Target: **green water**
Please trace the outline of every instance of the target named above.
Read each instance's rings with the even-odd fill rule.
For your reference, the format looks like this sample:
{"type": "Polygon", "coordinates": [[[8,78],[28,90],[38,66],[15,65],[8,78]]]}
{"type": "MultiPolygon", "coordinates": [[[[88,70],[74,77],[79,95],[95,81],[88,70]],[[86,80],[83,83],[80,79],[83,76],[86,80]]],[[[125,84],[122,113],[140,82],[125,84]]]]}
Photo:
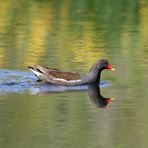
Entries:
{"type": "Polygon", "coordinates": [[[31,94],[26,91],[22,93],[7,93],[0,96],[0,148],[132,148],[148,148],[148,97],[147,99],[148,70],[148,0],[120,0],[116,1],[96,0],[49,0],[22,0],[18,1],[10,0],[0,1],[0,69],[20,70],[27,71],[27,66],[36,64],[47,65],[51,67],[72,71],[76,71],[82,73],[86,73],[93,63],[100,58],[107,58],[110,62],[116,68],[116,72],[106,71],[102,72],[102,79],[111,81],[111,85],[100,89],[103,96],[116,98],[105,108],[97,108],[91,101],[87,92],[81,91],[73,91],[58,93],[53,93],[37,95],[31,94]]]}

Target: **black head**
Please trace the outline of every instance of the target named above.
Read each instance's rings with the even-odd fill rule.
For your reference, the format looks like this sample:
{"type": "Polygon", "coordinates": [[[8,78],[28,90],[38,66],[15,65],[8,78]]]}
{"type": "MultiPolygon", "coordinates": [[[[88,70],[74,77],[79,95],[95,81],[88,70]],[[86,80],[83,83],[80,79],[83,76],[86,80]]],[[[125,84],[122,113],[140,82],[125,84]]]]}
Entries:
{"type": "Polygon", "coordinates": [[[89,72],[82,78],[82,82],[87,83],[93,83],[95,82],[99,83],[100,81],[100,75],[102,70],[106,69],[115,70],[114,67],[113,69],[111,64],[109,64],[108,60],[104,59],[101,59],[99,60],[95,63],[93,64],[89,72]]]}
{"type": "Polygon", "coordinates": [[[100,70],[108,69],[108,67],[109,63],[107,59],[101,59],[98,61],[97,62],[100,70]]]}
{"type": "Polygon", "coordinates": [[[101,59],[99,60],[95,63],[93,65],[90,70],[91,71],[100,71],[106,69],[115,70],[112,66],[112,65],[108,63],[110,62],[106,59],[101,59]]]}
{"type": "Polygon", "coordinates": [[[110,62],[106,59],[101,59],[99,60],[95,63],[93,65],[90,70],[90,72],[93,78],[93,81],[95,81],[99,82],[100,80],[100,75],[102,70],[106,69],[115,70],[112,66],[112,65],[108,63],[110,62]]]}

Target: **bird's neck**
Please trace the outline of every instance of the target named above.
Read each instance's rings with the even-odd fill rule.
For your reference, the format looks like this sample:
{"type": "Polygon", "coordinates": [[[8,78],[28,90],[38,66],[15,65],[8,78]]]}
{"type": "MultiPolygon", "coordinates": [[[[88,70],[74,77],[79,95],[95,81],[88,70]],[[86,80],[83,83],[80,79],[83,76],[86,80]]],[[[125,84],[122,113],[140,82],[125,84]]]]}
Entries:
{"type": "Polygon", "coordinates": [[[100,79],[101,71],[103,70],[100,69],[98,70],[90,70],[82,79],[83,82],[86,83],[100,83],[100,79]]]}

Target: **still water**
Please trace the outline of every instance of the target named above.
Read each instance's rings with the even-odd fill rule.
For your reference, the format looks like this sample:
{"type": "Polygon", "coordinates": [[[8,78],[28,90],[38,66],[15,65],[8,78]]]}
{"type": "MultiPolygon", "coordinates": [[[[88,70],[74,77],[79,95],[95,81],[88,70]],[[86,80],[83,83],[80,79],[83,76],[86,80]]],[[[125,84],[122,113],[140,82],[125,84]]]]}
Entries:
{"type": "Polygon", "coordinates": [[[147,0],[121,0],[117,1],[89,0],[61,0],[63,1],[54,0],[50,1],[46,0],[22,0],[18,1],[10,0],[0,1],[0,98],[0,148],[98,148],[148,148],[148,97],[147,89],[148,79],[148,18],[148,4],[147,0]],[[36,77],[26,68],[29,65],[39,64],[70,71],[76,71],[82,73],[86,73],[94,62],[101,58],[107,58],[110,62],[116,68],[116,72],[106,70],[102,74],[103,85],[99,88],[95,86],[91,86],[88,88],[83,88],[76,90],[70,89],[64,92],[65,88],[60,92],[54,91],[38,93],[39,88],[35,84],[36,77]],[[102,96],[106,98],[115,98],[112,102],[101,100],[102,96]]]}

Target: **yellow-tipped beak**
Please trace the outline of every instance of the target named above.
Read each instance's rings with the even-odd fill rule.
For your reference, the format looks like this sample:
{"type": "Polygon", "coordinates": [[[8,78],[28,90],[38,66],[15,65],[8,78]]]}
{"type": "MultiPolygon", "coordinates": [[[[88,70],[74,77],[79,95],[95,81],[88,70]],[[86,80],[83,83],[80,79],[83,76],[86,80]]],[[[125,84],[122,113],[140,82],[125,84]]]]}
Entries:
{"type": "Polygon", "coordinates": [[[115,98],[111,98],[112,102],[115,98]]]}
{"type": "Polygon", "coordinates": [[[115,68],[111,68],[112,71],[116,71],[116,69],[115,68]]]}

